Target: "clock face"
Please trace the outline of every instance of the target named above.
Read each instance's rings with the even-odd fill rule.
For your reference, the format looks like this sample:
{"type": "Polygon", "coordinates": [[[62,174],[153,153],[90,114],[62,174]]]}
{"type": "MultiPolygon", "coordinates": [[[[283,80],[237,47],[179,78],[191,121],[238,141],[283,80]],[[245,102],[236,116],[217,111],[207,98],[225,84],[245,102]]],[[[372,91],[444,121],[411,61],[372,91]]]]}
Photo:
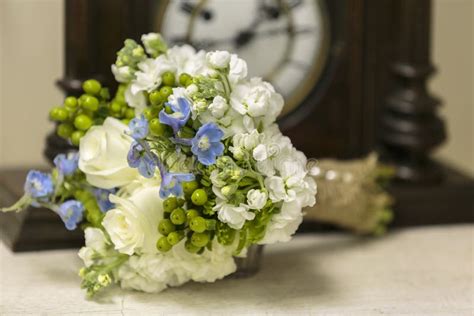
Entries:
{"type": "Polygon", "coordinates": [[[282,115],[289,113],[300,104],[316,87],[327,58],[329,35],[326,13],[322,1],[316,0],[170,0],[164,2],[160,7],[157,17],[158,28],[170,45],[188,43],[199,49],[212,50],[227,50],[235,53],[248,62],[249,75],[261,77],[273,84],[276,90],[284,96],[286,102],[282,115]]]}

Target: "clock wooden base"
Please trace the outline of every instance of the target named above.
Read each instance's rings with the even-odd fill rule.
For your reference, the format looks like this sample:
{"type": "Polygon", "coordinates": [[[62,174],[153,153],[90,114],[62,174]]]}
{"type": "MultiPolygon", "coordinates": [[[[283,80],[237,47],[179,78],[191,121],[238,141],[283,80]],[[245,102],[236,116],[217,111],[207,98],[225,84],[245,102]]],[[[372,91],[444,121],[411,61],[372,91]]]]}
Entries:
{"type": "MultiPolygon", "coordinates": [[[[395,210],[395,218],[393,223],[394,227],[473,222],[473,216],[474,180],[446,166],[439,164],[439,170],[445,174],[445,181],[436,185],[393,184],[390,190],[396,199],[395,210]]],[[[3,242],[15,252],[54,249],[79,248],[83,243],[83,235],[81,230],[67,231],[58,216],[45,209],[31,208],[23,212],[0,214],[0,234],[3,242]]],[[[0,170],[0,206],[11,204],[19,198],[23,192],[23,183],[27,170],[23,169],[0,170]]],[[[328,226],[316,223],[304,222],[299,232],[319,232],[327,230],[328,226]]]]}

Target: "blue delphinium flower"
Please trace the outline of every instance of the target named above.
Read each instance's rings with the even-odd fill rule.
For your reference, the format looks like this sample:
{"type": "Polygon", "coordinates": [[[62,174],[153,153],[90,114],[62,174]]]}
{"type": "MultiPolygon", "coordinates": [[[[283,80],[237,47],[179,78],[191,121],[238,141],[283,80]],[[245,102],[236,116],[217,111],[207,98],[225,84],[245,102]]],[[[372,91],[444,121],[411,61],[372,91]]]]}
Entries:
{"type": "Polygon", "coordinates": [[[145,143],[140,143],[135,141],[132,144],[127,156],[128,163],[130,167],[134,168],[138,168],[139,173],[143,176],[147,178],[153,177],[155,170],[157,166],[157,161],[156,157],[149,149],[143,146],[149,146],[145,143]]]}
{"type": "Polygon", "coordinates": [[[65,224],[65,225],[68,230],[72,230],[76,229],[78,223],[82,220],[84,209],[82,203],[76,200],[70,200],[63,203],[59,206],[58,213],[61,218],[65,224]]]}
{"type": "Polygon", "coordinates": [[[223,131],[214,123],[207,123],[201,126],[195,136],[192,140],[192,145],[191,149],[193,154],[197,156],[198,161],[207,166],[214,164],[216,161],[216,157],[222,155],[224,151],[224,146],[221,140],[224,135],[223,131]]]}
{"type": "Polygon", "coordinates": [[[162,181],[160,187],[160,197],[163,199],[169,196],[169,195],[173,195],[178,197],[183,195],[182,182],[187,182],[191,181],[195,179],[194,175],[190,173],[164,173],[164,177],[162,174],[162,181]]]}
{"type": "Polygon", "coordinates": [[[135,139],[138,140],[144,139],[148,134],[149,130],[149,125],[147,119],[143,116],[145,115],[140,115],[142,116],[133,119],[129,122],[130,134],[131,132],[130,136],[135,139]]]}
{"type": "Polygon", "coordinates": [[[24,187],[25,193],[31,197],[35,199],[40,200],[47,201],[49,197],[53,194],[54,190],[54,186],[51,175],[46,173],[41,172],[36,170],[30,170],[26,178],[26,181],[24,187]]]}
{"type": "Polygon", "coordinates": [[[115,207],[115,204],[110,201],[109,196],[111,194],[115,194],[117,190],[115,189],[107,189],[95,188],[93,192],[96,198],[98,204],[102,212],[104,213],[111,209],[115,207]]]}
{"type": "Polygon", "coordinates": [[[78,166],[79,156],[77,152],[70,152],[72,153],[64,154],[58,154],[54,159],[54,163],[60,175],[65,176],[71,175],[72,174],[77,170],[78,166]]]}
{"type": "Polygon", "coordinates": [[[182,186],[182,182],[187,182],[191,181],[195,179],[194,175],[190,173],[172,173],[167,171],[162,163],[158,159],[158,166],[160,173],[162,181],[161,182],[159,196],[164,199],[170,195],[178,196],[182,196],[183,192],[182,186]]]}
{"type": "Polygon", "coordinates": [[[186,124],[190,117],[191,111],[191,105],[190,101],[185,98],[179,97],[176,102],[170,103],[165,104],[170,106],[173,113],[169,114],[163,109],[159,114],[159,119],[161,123],[171,126],[175,134],[179,131],[180,128],[186,124]]]}

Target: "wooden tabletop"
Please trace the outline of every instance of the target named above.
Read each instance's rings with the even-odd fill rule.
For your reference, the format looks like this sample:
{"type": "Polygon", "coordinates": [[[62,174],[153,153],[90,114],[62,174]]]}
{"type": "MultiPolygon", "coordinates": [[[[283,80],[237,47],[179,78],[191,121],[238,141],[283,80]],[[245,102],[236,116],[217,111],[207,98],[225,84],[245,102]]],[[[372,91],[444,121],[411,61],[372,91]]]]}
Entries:
{"type": "Polygon", "coordinates": [[[474,303],[473,281],[473,240],[474,224],[405,229],[393,232],[381,239],[361,239],[348,235],[339,234],[317,235],[300,235],[289,243],[266,247],[263,266],[257,275],[248,279],[228,279],[212,284],[189,284],[154,295],[114,289],[96,301],[87,301],[80,289],[77,273],[80,263],[75,251],[53,251],[13,254],[4,246],[0,244],[0,315],[22,314],[155,315],[274,315],[378,315],[382,314],[439,315],[472,315],[474,303]]]}

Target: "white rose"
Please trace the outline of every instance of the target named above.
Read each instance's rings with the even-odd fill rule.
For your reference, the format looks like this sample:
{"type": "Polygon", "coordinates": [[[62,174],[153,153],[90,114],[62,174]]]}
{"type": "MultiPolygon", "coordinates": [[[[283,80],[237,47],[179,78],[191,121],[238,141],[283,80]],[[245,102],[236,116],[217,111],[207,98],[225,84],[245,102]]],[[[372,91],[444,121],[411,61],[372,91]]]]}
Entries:
{"type": "Polygon", "coordinates": [[[138,178],[139,174],[137,170],[129,167],[127,160],[127,155],[133,139],[124,133],[128,131],[128,127],[117,119],[108,117],[102,126],[93,126],[80,141],[79,154],[79,169],[86,174],[87,180],[91,185],[102,188],[108,189],[125,185],[138,178]]]}
{"type": "Polygon", "coordinates": [[[219,118],[223,117],[228,108],[228,105],[225,99],[221,96],[216,96],[208,107],[211,113],[215,118],[219,118]]]}
{"type": "Polygon", "coordinates": [[[84,261],[85,266],[87,267],[91,266],[94,262],[94,258],[97,253],[103,255],[106,253],[108,243],[106,238],[102,230],[97,228],[92,228],[90,227],[85,229],[85,247],[81,248],[78,254],[80,258],[84,261]]]}
{"type": "Polygon", "coordinates": [[[127,200],[114,195],[110,195],[110,201],[116,205],[116,208],[108,211],[102,223],[110,237],[117,251],[130,255],[137,253],[157,253],[156,242],[160,236],[157,230],[159,220],[163,218],[162,202],[158,193],[159,187],[151,187],[136,191],[127,200]]]}
{"type": "Polygon", "coordinates": [[[259,190],[253,189],[251,189],[247,194],[247,202],[248,206],[252,209],[257,209],[257,210],[261,209],[265,206],[268,197],[266,192],[263,192],[259,190]]]}
{"type": "Polygon", "coordinates": [[[206,59],[211,66],[217,69],[220,69],[228,67],[230,62],[231,57],[229,52],[225,51],[216,51],[212,52],[208,52],[206,55],[206,59]]]}
{"type": "Polygon", "coordinates": [[[302,222],[303,214],[301,210],[301,205],[298,200],[283,203],[280,213],[274,215],[267,227],[264,238],[258,244],[270,244],[280,242],[286,242],[290,240],[292,235],[294,234],[301,223],[302,222]]]}
{"type": "Polygon", "coordinates": [[[246,78],[248,72],[247,68],[247,64],[244,60],[239,58],[236,54],[232,54],[230,60],[230,62],[229,79],[231,83],[236,83],[246,78]]]}
{"type": "Polygon", "coordinates": [[[253,220],[255,217],[255,213],[248,211],[248,207],[244,204],[240,204],[240,206],[236,206],[222,203],[222,204],[218,203],[214,208],[218,213],[218,219],[222,222],[227,223],[231,228],[238,229],[242,228],[246,220],[253,220]]]}
{"type": "Polygon", "coordinates": [[[255,118],[262,117],[264,123],[269,124],[273,123],[281,111],[284,103],[282,96],[280,94],[276,93],[272,85],[267,82],[262,81],[261,78],[253,78],[249,81],[235,86],[231,94],[230,104],[235,110],[241,114],[247,114],[255,118]]]}

